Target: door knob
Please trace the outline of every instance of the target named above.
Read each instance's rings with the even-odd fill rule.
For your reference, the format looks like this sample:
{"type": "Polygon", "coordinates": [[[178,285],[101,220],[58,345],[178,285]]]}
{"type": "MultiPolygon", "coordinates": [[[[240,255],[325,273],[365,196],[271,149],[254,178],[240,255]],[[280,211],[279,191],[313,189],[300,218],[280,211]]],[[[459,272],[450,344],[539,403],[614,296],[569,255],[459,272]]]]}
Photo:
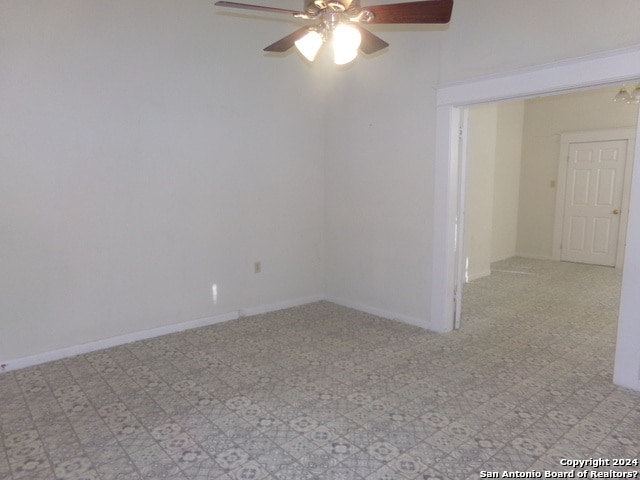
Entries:
{"type": "Polygon", "coordinates": [[[620,211],[619,209],[615,209],[614,211],[613,209],[613,214],[617,215],[621,212],[620,211]]]}

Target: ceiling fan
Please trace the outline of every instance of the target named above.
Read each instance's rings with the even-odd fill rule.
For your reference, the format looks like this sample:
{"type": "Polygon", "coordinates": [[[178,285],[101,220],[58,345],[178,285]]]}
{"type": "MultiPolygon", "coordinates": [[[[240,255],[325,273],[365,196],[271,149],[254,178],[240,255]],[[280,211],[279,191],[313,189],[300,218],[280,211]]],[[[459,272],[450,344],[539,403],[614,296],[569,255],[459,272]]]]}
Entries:
{"type": "Polygon", "coordinates": [[[385,48],[390,44],[362,27],[363,24],[444,24],[449,22],[453,6],[453,0],[427,0],[362,7],[359,0],[305,0],[305,10],[301,11],[227,1],[218,1],[214,4],[218,6],[287,14],[297,18],[312,21],[310,25],[301,28],[263,49],[269,52],[285,52],[294,46],[310,61],[314,60],[319,50],[326,41],[333,45],[335,63],[339,65],[351,62],[357,55],[358,50],[370,54],[385,48]]]}

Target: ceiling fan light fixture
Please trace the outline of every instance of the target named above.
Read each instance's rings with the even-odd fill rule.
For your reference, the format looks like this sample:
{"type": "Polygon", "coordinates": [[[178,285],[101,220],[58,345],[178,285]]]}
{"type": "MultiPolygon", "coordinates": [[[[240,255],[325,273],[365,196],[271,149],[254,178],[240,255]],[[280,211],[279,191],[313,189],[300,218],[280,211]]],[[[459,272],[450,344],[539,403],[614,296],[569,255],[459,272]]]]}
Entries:
{"type": "Polygon", "coordinates": [[[309,32],[301,38],[295,42],[295,45],[298,50],[305,58],[311,62],[313,62],[317,54],[324,42],[324,39],[322,34],[315,30],[309,30],[309,32]]]}
{"type": "Polygon", "coordinates": [[[615,102],[624,103],[628,103],[631,101],[631,97],[627,91],[625,87],[622,87],[618,93],[615,96],[613,100],[615,102]]]}
{"type": "Polygon", "coordinates": [[[388,43],[363,27],[362,24],[442,24],[450,21],[454,0],[411,0],[371,6],[363,9],[360,4],[360,0],[304,0],[305,7],[303,11],[223,0],[214,0],[217,6],[291,15],[297,19],[315,21],[315,25],[300,28],[286,36],[267,46],[263,50],[267,52],[283,53],[295,46],[307,60],[313,61],[324,43],[329,41],[334,51],[334,62],[339,65],[348,63],[355,59],[359,50],[369,55],[389,47],[388,43]]]}
{"type": "Polygon", "coordinates": [[[352,61],[356,58],[360,44],[362,40],[361,34],[359,30],[353,26],[342,23],[337,25],[333,31],[333,36],[332,41],[334,53],[334,62],[338,65],[343,65],[352,61]]]}

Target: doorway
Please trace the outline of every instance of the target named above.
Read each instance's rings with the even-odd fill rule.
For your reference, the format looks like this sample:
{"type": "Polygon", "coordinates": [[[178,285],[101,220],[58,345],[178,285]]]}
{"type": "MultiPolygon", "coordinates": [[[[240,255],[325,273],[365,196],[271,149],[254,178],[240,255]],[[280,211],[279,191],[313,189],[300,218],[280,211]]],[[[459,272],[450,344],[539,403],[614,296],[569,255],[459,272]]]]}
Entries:
{"type": "Polygon", "coordinates": [[[464,256],[464,280],[473,280],[491,274],[491,264],[516,256],[542,260],[559,260],[590,264],[622,267],[632,165],[637,116],[636,107],[611,102],[617,88],[605,88],[528,100],[468,107],[465,159],[463,167],[466,179],[462,193],[465,198],[462,227],[464,256]]]}
{"type": "MultiPolygon", "coordinates": [[[[431,329],[438,331],[450,331],[453,327],[458,298],[456,294],[462,272],[456,268],[461,245],[459,225],[462,220],[460,207],[461,183],[465,173],[461,171],[459,144],[466,106],[516,99],[528,99],[546,95],[576,92],[592,88],[637,82],[640,77],[640,47],[575,59],[438,88],[437,98],[436,164],[434,170],[434,211],[431,301],[431,329]]],[[[630,218],[623,279],[614,375],[614,383],[640,391],[640,353],[636,346],[640,333],[640,324],[636,321],[634,313],[640,306],[640,299],[636,299],[634,284],[640,276],[640,199],[632,187],[630,218]]],[[[640,186],[640,174],[636,168],[632,185],[640,186]]],[[[635,161],[640,157],[636,133],[635,161]]]]}
{"type": "MultiPolygon", "coordinates": [[[[531,324],[533,330],[545,321],[571,323],[562,315],[583,319],[591,319],[598,328],[616,323],[609,310],[619,311],[621,268],[611,272],[577,263],[615,266],[618,240],[613,229],[621,226],[622,211],[628,212],[630,182],[633,157],[626,154],[633,151],[637,118],[637,107],[612,103],[617,88],[605,88],[528,100],[469,107],[466,124],[466,159],[462,163],[466,179],[462,195],[465,199],[463,231],[465,259],[465,277],[472,283],[465,283],[461,305],[461,328],[477,330],[479,326],[499,322],[506,328],[514,322],[522,327],[531,324]],[[581,236],[571,231],[570,259],[555,256],[556,226],[566,245],[566,225],[582,227],[581,236]],[[608,306],[607,315],[595,315],[586,307],[589,301],[608,306]],[[576,109],[580,110],[580,119],[573,118],[576,109]],[[591,254],[589,258],[579,257],[576,253],[591,254]],[[577,129],[587,130],[579,133],[564,133],[577,129]],[[583,303],[574,303],[578,297],[583,297],[583,303]],[[590,223],[601,230],[588,229],[590,223]],[[604,128],[625,125],[630,128],[604,128]],[[575,252],[579,245],[584,252],[575,252]]],[[[603,328],[602,344],[611,345],[610,331],[603,328]]],[[[619,228],[622,254],[626,228],[619,228]]],[[[559,244],[560,254],[566,250],[559,244]]]]}

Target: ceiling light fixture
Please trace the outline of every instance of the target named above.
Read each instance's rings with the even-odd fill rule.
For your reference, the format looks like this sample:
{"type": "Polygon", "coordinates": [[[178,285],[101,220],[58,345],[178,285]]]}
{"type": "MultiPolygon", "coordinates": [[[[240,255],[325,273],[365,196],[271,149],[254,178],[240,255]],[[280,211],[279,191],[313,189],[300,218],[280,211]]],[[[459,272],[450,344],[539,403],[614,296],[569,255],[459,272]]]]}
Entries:
{"type": "Polygon", "coordinates": [[[356,26],[346,17],[342,11],[332,4],[320,14],[321,24],[309,27],[307,33],[299,39],[295,41],[295,46],[306,59],[313,62],[323,44],[327,42],[331,43],[333,49],[335,65],[344,65],[354,60],[357,56],[362,39],[362,35],[356,26]]]}
{"type": "Polygon", "coordinates": [[[311,62],[313,62],[318,52],[325,41],[323,34],[315,30],[310,30],[307,34],[295,42],[295,45],[298,50],[305,58],[311,62]]]}
{"type": "Polygon", "coordinates": [[[622,87],[618,93],[614,96],[613,101],[618,103],[635,104],[640,104],[640,82],[630,94],[627,90],[625,86],[622,87]]]}
{"type": "Polygon", "coordinates": [[[334,62],[338,65],[343,65],[349,63],[355,59],[358,53],[358,49],[362,39],[360,32],[356,27],[342,23],[337,25],[333,32],[332,44],[334,53],[334,62]]]}

